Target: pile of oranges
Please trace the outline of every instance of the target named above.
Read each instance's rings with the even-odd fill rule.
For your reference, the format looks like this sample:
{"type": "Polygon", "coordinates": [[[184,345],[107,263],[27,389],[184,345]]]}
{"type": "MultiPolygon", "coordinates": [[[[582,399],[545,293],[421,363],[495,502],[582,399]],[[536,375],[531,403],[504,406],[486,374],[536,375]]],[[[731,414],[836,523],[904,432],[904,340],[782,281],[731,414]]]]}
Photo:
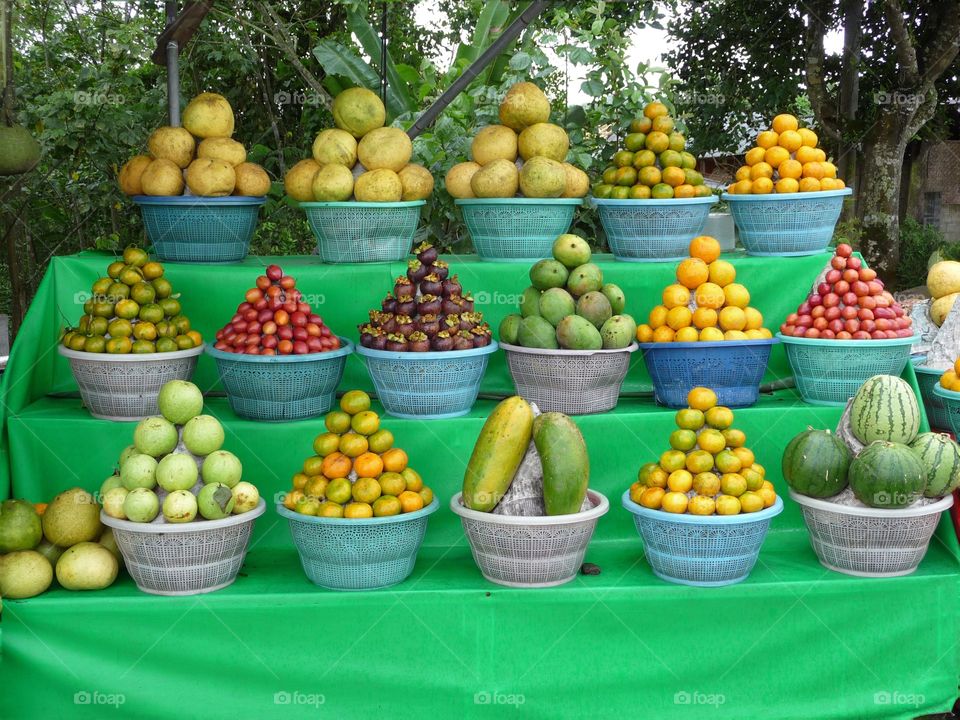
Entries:
{"type": "Polygon", "coordinates": [[[312,446],[316,454],[304,460],[302,470],[293,476],[291,491],[285,495],[283,503],[289,510],[320,517],[364,518],[388,516],[418,511],[433,502],[433,492],[424,484],[420,475],[408,465],[408,457],[405,451],[393,446],[394,438],[391,432],[381,428],[378,414],[370,409],[370,398],[364,391],[350,390],[341,398],[340,409],[329,412],[324,419],[327,432],[317,435],[312,446]]]}
{"type": "Polygon", "coordinates": [[[756,194],[812,192],[844,189],[845,184],[837,175],[837,167],[827,160],[825,152],[818,147],[818,136],[810,129],[800,128],[798,118],[789,114],[780,114],[773,119],[772,128],[758,133],[755,147],[750,148],[745,155],[745,164],[736,171],[735,182],[727,186],[727,192],[733,194],[756,194]]]}
{"type": "Polygon", "coordinates": [[[939,381],[941,386],[945,389],[953,391],[960,391],[960,359],[957,359],[953,367],[944,372],[939,381]]]}
{"type": "Polygon", "coordinates": [[[648,321],[637,328],[638,342],[681,342],[751,340],[772,338],[771,332],[763,326],[763,317],[759,310],[750,306],[750,293],[744,285],[735,282],[736,272],[732,264],[720,258],[720,243],[710,236],[697,236],[690,242],[690,257],[678,263],[676,274],[677,282],[663,289],[662,303],[651,310],[648,321]]]}

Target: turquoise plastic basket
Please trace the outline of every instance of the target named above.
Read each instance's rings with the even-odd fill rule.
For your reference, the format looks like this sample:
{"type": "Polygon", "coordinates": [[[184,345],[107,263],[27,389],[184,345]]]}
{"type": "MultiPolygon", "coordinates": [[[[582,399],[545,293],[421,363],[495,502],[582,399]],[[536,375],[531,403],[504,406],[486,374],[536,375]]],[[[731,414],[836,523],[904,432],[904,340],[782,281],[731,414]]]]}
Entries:
{"type": "Polygon", "coordinates": [[[328,411],[333,405],[335,393],[343,374],[346,358],[354,349],[353,343],[341,337],[341,348],[327,352],[298,355],[259,356],[224,352],[207,345],[206,352],[215,359],[219,376],[233,411],[239,416],[258,421],[283,422],[315,417],[328,411]]]}
{"type": "Polygon", "coordinates": [[[403,260],[410,252],[425,200],[400,202],[302,202],[298,205],[304,210],[317,242],[318,255],[323,262],[332,264],[341,263],[393,262],[403,260]]]}
{"type": "Polygon", "coordinates": [[[845,405],[867,379],[879,374],[899,376],[909,360],[911,345],[917,341],[917,337],[882,340],[825,340],[789,337],[778,332],[778,337],[784,345],[789,363],[793,371],[797,389],[803,400],[809,404],[835,406],[845,405]]]}
{"type": "Polygon", "coordinates": [[[427,419],[458,417],[468,413],[476,400],[489,357],[499,347],[495,340],[488,346],[471,350],[440,352],[388,352],[357,346],[356,351],[364,359],[378,398],[389,415],[402,418],[427,419]]]}
{"type": "Polygon", "coordinates": [[[947,422],[946,429],[952,432],[956,438],[960,438],[960,392],[948,390],[936,383],[932,389],[934,396],[940,399],[943,404],[947,422]]]}
{"type": "Polygon", "coordinates": [[[157,259],[166,262],[201,263],[223,263],[239,261],[247,256],[250,243],[256,227],[259,209],[267,199],[263,197],[232,196],[211,198],[191,196],[161,197],[133,196],[133,201],[140,207],[147,235],[157,259]]]}
{"type": "Polygon", "coordinates": [[[276,504],[277,513],[288,520],[292,536],[305,573],[313,584],[332,590],[351,591],[371,590],[391,586],[406,580],[413,571],[417,555],[426,531],[429,516],[439,508],[439,500],[435,497],[429,505],[418,511],[394,516],[362,519],[324,518],[305,515],[291,511],[281,504],[276,504]]]}
{"type": "Polygon", "coordinates": [[[701,234],[710,212],[710,207],[718,202],[716,196],[709,197],[659,200],[627,200],[590,198],[591,203],[596,206],[607,237],[607,242],[616,260],[632,262],[659,262],[680,260],[688,256],[689,244],[692,239],[701,234]]]}
{"type": "Polygon", "coordinates": [[[912,359],[914,369],[921,396],[931,428],[938,430],[952,430],[947,405],[944,399],[936,394],[934,390],[939,383],[940,378],[944,371],[923,367],[922,363],[926,360],[925,356],[912,359]]]}
{"type": "Polygon", "coordinates": [[[843,205],[843,197],[853,194],[851,187],[838,190],[804,193],[745,195],[724,193],[721,198],[728,202],[732,216],[737,227],[739,240],[749,254],[763,256],[801,256],[823,252],[830,242],[843,205]]]}
{"type": "Polygon", "coordinates": [[[622,504],[633,516],[637,531],[643,539],[645,555],[655,575],[668,582],[699,587],[713,587],[734,584],[747,578],[755,564],[772,519],[783,511],[783,501],[778,496],[774,505],[759,512],[727,516],[701,516],[686,514],[676,514],[646,508],[631,501],[628,490],[622,495],[622,504]]]}
{"type": "Polygon", "coordinates": [[[654,387],[655,398],[658,403],[673,408],[686,408],[689,390],[699,386],[711,387],[717,394],[719,404],[735,408],[747,407],[757,403],[759,388],[768,363],[772,345],[780,341],[775,338],[769,339],[738,341],[652,343],[641,343],[640,348],[654,387]]]}
{"type": "Polygon", "coordinates": [[[572,222],[576,208],[583,204],[582,198],[487,198],[483,199],[458,199],[454,202],[460,208],[475,249],[481,260],[490,261],[529,262],[551,257],[553,243],[558,236],[567,232],[572,222]]]}

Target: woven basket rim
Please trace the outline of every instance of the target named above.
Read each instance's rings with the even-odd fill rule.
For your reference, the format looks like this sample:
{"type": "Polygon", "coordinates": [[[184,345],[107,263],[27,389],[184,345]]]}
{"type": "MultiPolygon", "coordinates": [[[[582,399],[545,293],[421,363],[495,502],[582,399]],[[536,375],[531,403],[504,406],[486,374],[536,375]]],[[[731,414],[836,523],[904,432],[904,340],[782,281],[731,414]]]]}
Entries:
{"type": "Polygon", "coordinates": [[[630,498],[630,490],[626,489],[621,498],[623,507],[632,514],[645,519],[655,519],[662,522],[668,522],[680,525],[721,526],[729,526],[744,525],[769,520],[783,512],[784,506],[781,496],[777,495],[775,505],[754,513],[742,513],[735,515],[709,515],[705,516],[697,515],[668,513],[664,511],[647,508],[633,502],[630,498]]]}
{"type": "Polygon", "coordinates": [[[215,531],[249,522],[264,514],[266,507],[265,501],[261,496],[256,507],[248,512],[216,520],[196,520],[186,523],[139,523],[111,517],[101,510],[100,519],[103,524],[112,528],[144,535],[197,533],[215,531]]]}
{"type": "Polygon", "coordinates": [[[301,201],[296,204],[301,208],[315,210],[343,208],[350,208],[367,210],[374,209],[405,208],[419,207],[426,204],[426,200],[416,200],[412,201],[380,202],[344,201],[328,201],[324,202],[316,201],[301,201]]]}
{"type": "Polygon", "coordinates": [[[399,524],[422,518],[433,514],[439,507],[439,499],[435,496],[430,504],[419,510],[411,513],[404,513],[397,515],[366,518],[353,518],[321,517],[306,515],[289,510],[281,503],[276,503],[276,510],[279,515],[291,521],[295,521],[314,525],[358,527],[368,527],[378,525],[399,524]]]}
{"type": "Polygon", "coordinates": [[[527,348],[522,346],[500,343],[501,348],[507,353],[513,352],[518,354],[552,356],[571,357],[579,357],[597,355],[609,355],[621,353],[633,353],[640,347],[637,342],[633,341],[627,348],[592,350],[579,350],[527,348]]]}
{"type": "Polygon", "coordinates": [[[757,345],[758,346],[779,344],[780,340],[776,337],[771,338],[723,341],[689,342],[649,343],[639,343],[639,348],[645,351],[665,349],[731,348],[757,345]]]}
{"type": "Polygon", "coordinates": [[[801,193],[775,193],[751,195],[741,194],[732,194],[725,192],[721,195],[721,199],[736,204],[766,203],[783,201],[788,202],[795,202],[825,198],[831,198],[852,195],[853,187],[846,187],[838,190],[821,191],[801,193]]]}
{"type": "Polygon", "coordinates": [[[880,518],[893,520],[937,514],[950,508],[954,502],[952,493],[945,496],[936,503],[913,508],[888,509],[846,506],[830,502],[828,500],[813,498],[796,492],[790,488],[789,493],[790,498],[800,505],[814,510],[827,511],[842,515],[875,518],[880,518]]]}
{"type": "MultiPolygon", "coordinates": [[[[933,393],[938,396],[948,400],[960,400],[960,392],[949,390],[943,387],[937,382],[933,387],[933,393]]],[[[940,371],[941,375],[944,371],[940,371]]]]}
{"type": "Polygon", "coordinates": [[[520,516],[500,515],[489,512],[476,511],[465,507],[462,503],[462,491],[451,497],[449,506],[454,513],[462,518],[493,525],[508,526],[534,526],[538,527],[576,524],[586,521],[596,520],[607,513],[609,509],[609,502],[604,494],[589,488],[587,492],[595,506],[589,510],[570,514],[550,516],[520,516]]]}
{"type": "Polygon", "coordinates": [[[905,338],[900,338],[880,340],[825,340],[817,338],[800,338],[787,336],[779,332],[774,336],[779,339],[785,344],[791,344],[812,347],[853,347],[857,348],[876,347],[890,347],[912,345],[920,340],[920,336],[915,335],[905,338]]]}
{"type": "Polygon", "coordinates": [[[61,344],[57,345],[59,354],[72,360],[81,360],[93,362],[114,363],[134,363],[141,362],[145,363],[166,360],[184,359],[202,354],[206,346],[206,342],[201,345],[190,349],[161,353],[145,353],[141,354],[131,353],[120,354],[98,353],[93,353],[82,351],[77,351],[67,348],[61,344]]]}
{"type": "Polygon", "coordinates": [[[455,204],[459,206],[467,206],[472,207],[489,205],[493,206],[498,205],[507,205],[528,206],[532,205],[555,206],[579,206],[583,204],[585,198],[541,198],[514,197],[510,198],[477,198],[455,199],[455,204]]]}
{"type": "Polygon", "coordinates": [[[230,353],[217,349],[212,345],[207,346],[205,353],[218,360],[229,360],[238,362],[284,364],[305,362],[337,358],[351,354],[355,350],[354,345],[348,338],[337,336],[342,343],[341,347],[334,350],[296,355],[250,355],[243,353],[230,353]]]}
{"type": "Polygon", "coordinates": [[[237,206],[263,205],[266,201],[266,196],[239,196],[207,197],[191,195],[173,196],[158,196],[136,195],[131,198],[137,205],[164,206],[237,206]]]}
{"type": "Polygon", "coordinates": [[[378,360],[398,360],[402,361],[411,360],[443,360],[486,355],[495,352],[501,345],[495,340],[491,340],[490,344],[484,347],[467,350],[412,352],[405,351],[401,352],[370,349],[358,344],[356,348],[356,354],[378,360]]]}

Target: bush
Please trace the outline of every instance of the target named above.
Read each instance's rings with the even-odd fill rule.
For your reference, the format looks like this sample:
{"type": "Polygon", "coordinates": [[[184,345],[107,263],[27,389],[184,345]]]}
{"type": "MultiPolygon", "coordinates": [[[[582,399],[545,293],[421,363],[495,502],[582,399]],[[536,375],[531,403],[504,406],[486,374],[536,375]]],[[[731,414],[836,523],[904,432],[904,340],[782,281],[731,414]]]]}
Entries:
{"type": "MultiPolygon", "coordinates": [[[[942,251],[946,244],[944,237],[935,227],[918,223],[914,218],[907,218],[900,224],[900,261],[895,285],[897,289],[905,289],[925,285],[928,268],[928,260],[933,252],[942,251]]],[[[943,252],[946,258],[950,253],[943,252]]],[[[955,251],[957,247],[950,248],[955,251]]]]}

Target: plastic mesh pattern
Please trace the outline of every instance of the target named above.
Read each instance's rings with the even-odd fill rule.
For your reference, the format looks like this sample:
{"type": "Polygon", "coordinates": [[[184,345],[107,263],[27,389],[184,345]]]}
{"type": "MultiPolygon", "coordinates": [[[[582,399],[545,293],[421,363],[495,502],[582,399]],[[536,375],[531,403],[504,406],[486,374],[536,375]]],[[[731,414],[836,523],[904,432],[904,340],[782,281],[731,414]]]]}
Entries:
{"type": "MultiPolygon", "coordinates": [[[[940,400],[943,404],[947,424],[941,428],[949,430],[957,437],[960,437],[957,430],[960,430],[960,392],[951,391],[944,388],[937,382],[932,383],[932,393],[934,397],[940,400]]],[[[918,372],[918,381],[921,376],[918,372]]]]}
{"type": "Polygon", "coordinates": [[[709,215],[710,207],[718,201],[715,196],[703,198],[656,200],[618,200],[590,198],[597,207],[610,249],[617,260],[636,262],[655,262],[680,260],[688,256],[689,242],[701,233],[709,215]]]}
{"type": "Polygon", "coordinates": [[[335,202],[299,203],[305,212],[310,226],[316,238],[319,257],[324,263],[357,263],[401,261],[409,254],[420,218],[421,207],[425,205],[425,201],[389,202],[384,203],[352,202],[335,202]]]}
{"type": "MultiPolygon", "coordinates": [[[[940,378],[944,371],[924,367],[914,364],[914,368],[921,396],[930,426],[939,430],[949,430],[956,432],[951,423],[949,406],[947,400],[934,392],[939,383],[940,378]]],[[[960,417],[957,417],[957,425],[960,426],[960,417]]],[[[960,402],[958,402],[957,412],[960,412],[960,402]]]]}
{"type": "Polygon", "coordinates": [[[482,260],[526,262],[552,257],[552,245],[558,236],[567,232],[572,222],[575,210],[582,204],[581,198],[550,199],[507,198],[503,199],[471,199],[454,201],[460,208],[477,254],[482,260]]]}

